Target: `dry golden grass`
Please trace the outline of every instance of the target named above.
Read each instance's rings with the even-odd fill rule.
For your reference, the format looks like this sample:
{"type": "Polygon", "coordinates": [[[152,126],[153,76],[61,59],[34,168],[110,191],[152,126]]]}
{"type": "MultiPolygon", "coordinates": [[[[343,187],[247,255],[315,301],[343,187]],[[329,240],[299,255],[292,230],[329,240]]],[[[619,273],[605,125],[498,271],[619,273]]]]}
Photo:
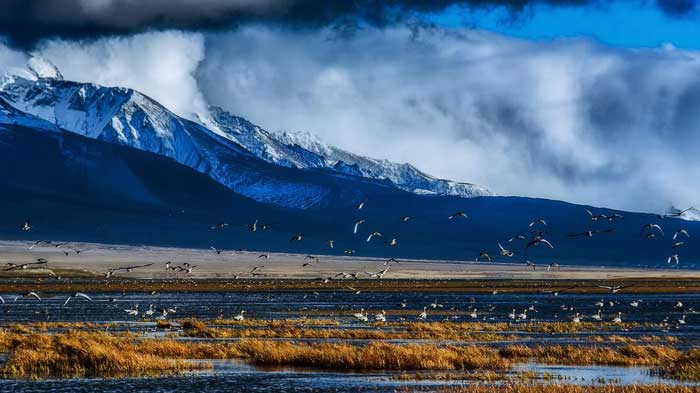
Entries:
{"type": "Polygon", "coordinates": [[[638,345],[631,344],[619,347],[556,345],[529,347],[521,345],[510,345],[499,349],[499,355],[507,359],[520,360],[532,358],[545,363],[571,365],[603,365],[626,366],[657,366],[676,361],[682,356],[681,352],[672,347],[656,345],[638,345]]]}
{"type": "Polygon", "coordinates": [[[54,335],[32,335],[16,338],[11,351],[1,370],[3,375],[12,378],[77,377],[95,376],[108,377],[158,375],[176,373],[184,370],[207,367],[207,364],[195,364],[180,360],[168,359],[139,351],[137,347],[128,340],[101,333],[71,332],[54,335]]]}
{"type": "Polygon", "coordinates": [[[672,378],[689,381],[700,381],[700,349],[694,348],[684,354],[674,361],[669,363],[663,364],[656,370],[662,375],[672,378]]]}
{"type": "Polygon", "coordinates": [[[285,365],[323,368],[368,370],[372,369],[407,370],[441,370],[506,369],[510,367],[510,361],[499,356],[497,351],[483,346],[446,346],[442,347],[425,344],[414,344],[398,345],[381,342],[374,342],[361,347],[346,344],[324,343],[297,343],[273,341],[250,340],[240,342],[238,348],[247,354],[253,363],[264,365],[285,365]]]}
{"type": "Polygon", "coordinates": [[[549,384],[545,385],[532,383],[508,383],[495,386],[473,385],[462,387],[450,387],[438,390],[438,392],[445,393],[553,393],[695,393],[700,392],[700,388],[696,387],[682,386],[656,385],[633,385],[619,386],[609,385],[591,386],[569,385],[549,384]]]}

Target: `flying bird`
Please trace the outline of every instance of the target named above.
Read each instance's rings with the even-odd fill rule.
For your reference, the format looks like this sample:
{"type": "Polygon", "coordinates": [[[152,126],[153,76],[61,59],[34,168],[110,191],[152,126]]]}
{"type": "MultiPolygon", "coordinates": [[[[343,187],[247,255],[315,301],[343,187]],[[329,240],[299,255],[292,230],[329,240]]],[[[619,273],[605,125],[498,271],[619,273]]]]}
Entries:
{"type": "Polygon", "coordinates": [[[363,209],[367,201],[368,200],[365,200],[363,201],[357,205],[356,206],[357,209],[359,210],[363,209]]]}
{"type": "Polygon", "coordinates": [[[549,247],[553,249],[555,247],[547,240],[539,236],[536,236],[533,240],[528,243],[527,242],[526,248],[528,248],[531,246],[538,246],[541,244],[545,244],[549,246],[549,247]]]}
{"type": "Polygon", "coordinates": [[[412,218],[409,216],[402,216],[401,218],[400,216],[400,221],[405,222],[409,221],[412,218]]]}
{"type": "Polygon", "coordinates": [[[547,226],[547,224],[545,220],[540,218],[533,221],[527,226],[532,227],[535,225],[538,224],[545,226],[547,226]]]}
{"type": "Polygon", "coordinates": [[[632,287],[634,285],[624,285],[608,286],[604,286],[598,285],[597,287],[609,290],[612,293],[610,294],[615,294],[624,289],[632,287]]]}
{"type": "Polygon", "coordinates": [[[656,229],[660,232],[662,236],[664,236],[664,232],[660,226],[661,225],[650,223],[645,225],[644,225],[640,231],[640,233],[642,233],[646,230],[649,230],[656,229]]]}
{"type": "Polygon", "coordinates": [[[671,261],[675,261],[675,264],[678,265],[679,263],[679,255],[677,254],[672,254],[672,255],[668,257],[667,262],[668,265],[669,263],[670,265],[671,261]]]}
{"type": "Polygon", "coordinates": [[[302,234],[297,234],[290,238],[290,242],[298,241],[302,241],[304,237],[304,235],[302,234]]]}
{"type": "Polygon", "coordinates": [[[91,303],[95,303],[94,302],[89,296],[84,293],[80,292],[76,292],[67,298],[63,306],[66,306],[71,299],[81,297],[79,298],[83,298],[91,302],[91,303]]]}
{"type": "Polygon", "coordinates": [[[218,255],[222,255],[220,254],[224,251],[219,249],[218,249],[213,246],[210,246],[210,250],[211,249],[218,255]]]}
{"type": "Polygon", "coordinates": [[[372,238],[372,237],[376,236],[380,237],[383,235],[379,232],[375,231],[375,232],[370,233],[368,237],[367,238],[367,242],[370,242],[372,238]]]}
{"type": "Polygon", "coordinates": [[[361,219],[357,221],[356,221],[354,226],[354,230],[353,233],[356,234],[358,230],[359,226],[365,222],[365,219],[361,219]]]}
{"type": "Polygon", "coordinates": [[[331,249],[335,248],[334,247],[334,242],[336,241],[332,240],[328,240],[327,239],[326,244],[328,244],[331,249]]]}
{"type": "Polygon", "coordinates": [[[514,256],[514,252],[505,249],[499,242],[498,245],[500,249],[500,255],[506,257],[512,257],[514,256]]]}
{"type": "Polygon", "coordinates": [[[484,251],[482,251],[476,259],[476,262],[479,262],[479,258],[485,259],[489,261],[490,263],[492,260],[492,259],[490,255],[484,251]]]}
{"type": "Polygon", "coordinates": [[[680,229],[674,233],[672,240],[676,240],[677,237],[682,234],[685,235],[686,238],[690,238],[689,233],[684,229],[680,229]]]}
{"type": "Polygon", "coordinates": [[[28,231],[32,229],[32,226],[30,220],[27,220],[20,226],[20,230],[23,231],[28,231]]]}
{"type": "Polygon", "coordinates": [[[393,238],[389,241],[385,241],[384,243],[389,245],[390,246],[394,246],[398,245],[397,239],[395,238],[393,238]]]}
{"type": "Polygon", "coordinates": [[[467,219],[468,218],[467,214],[463,211],[459,211],[453,214],[448,217],[448,220],[451,220],[455,218],[460,217],[467,219]]]}
{"type": "Polygon", "coordinates": [[[590,230],[583,232],[579,233],[569,234],[568,237],[579,237],[584,236],[589,237],[593,237],[594,234],[605,233],[609,233],[614,231],[611,227],[610,229],[598,230],[590,230]]]}
{"type": "Polygon", "coordinates": [[[608,216],[604,214],[593,214],[590,210],[586,209],[586,211],[589,215],[592,221],[597,221],[600,219],[608,219],[608,216]]]}

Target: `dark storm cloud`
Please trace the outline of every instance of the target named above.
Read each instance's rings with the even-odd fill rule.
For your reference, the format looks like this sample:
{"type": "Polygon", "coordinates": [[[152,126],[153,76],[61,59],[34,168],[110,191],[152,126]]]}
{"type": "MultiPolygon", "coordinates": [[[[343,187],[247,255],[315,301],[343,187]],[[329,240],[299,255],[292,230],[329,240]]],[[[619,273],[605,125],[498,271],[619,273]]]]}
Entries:
{"type": "MultiPolygon", "coordinates": [[[[6,36],[11,46],[31,49],[39,40],[46,38],[88,39],[112,35],[126,35],[151,30],[171,29],[202,30],[230,29],[249,22],[277,23],[300,27],[321,27],[331,25],[351,25],[365,23],[375,26],[385,26],[404,21],[420,13],[441,11],[450,6],[475,7],[480,8],[505,7],[518,16],[527,8],[534,5],[566,6],[606,4],[600,0],[326,0],[322,1],[310,0],[3,0],[0,15],[0,35],[6,36]]],[[[680,16],[693,12],[693,1],[677,0],[657,0],[656,5],[669,15],[680,16]]]]}

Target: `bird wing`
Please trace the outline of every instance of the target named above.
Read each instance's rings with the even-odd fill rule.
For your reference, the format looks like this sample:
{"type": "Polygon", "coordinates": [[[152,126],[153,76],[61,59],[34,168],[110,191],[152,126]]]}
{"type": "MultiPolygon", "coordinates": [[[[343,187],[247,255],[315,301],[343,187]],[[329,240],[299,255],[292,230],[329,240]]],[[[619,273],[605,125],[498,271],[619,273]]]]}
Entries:
{"type": "Polygon", "coordinates": [[[540,241],[546,244],[551,248],[553,249],[554,247],[550,242],[545,239],[541,239],[540,241]]]}
{"type": "Polygon", "coordinates": [[[356,234],[358,229],[359,223],[356,222],[354,226],[354,234],[356,234]]]}
{"type": "Polygon", "coordinates": [[[93,303],[95,302],[87,295],[81,292],[78,292],[74,295],[77,297],[81,297],[93,303]]]}
{"type": "Polygon", "coordinates": [[[38,300],[42,300],[39,295],[35,292],[34,293],[33,291],[28,293],[28,296],[32,296],[38,299],[38,300]]]}
{"type": "Polygon", "coordinates": [[[64,306],[65,307],[69,302],[72,298],[72,296],[68,296],[68,297],[64,303],[63,307],[64,306]]]}

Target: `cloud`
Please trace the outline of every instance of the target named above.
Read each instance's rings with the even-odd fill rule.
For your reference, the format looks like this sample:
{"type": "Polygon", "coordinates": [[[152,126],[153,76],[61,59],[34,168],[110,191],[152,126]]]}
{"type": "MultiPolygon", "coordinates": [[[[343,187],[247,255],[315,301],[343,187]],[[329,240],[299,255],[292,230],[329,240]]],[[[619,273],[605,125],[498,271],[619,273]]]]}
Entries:
{"type": "Polygon", "coordinates": [[[201,113],[206,111],[206,105],[200,92],[193,74],[204,57],[204,38],[201,34],[169,31],[157,33],[147,33],[129,37],[119,37],[100,40],[89,44],[59,40],[49,41],[39,46],[35,52],[54,63],[63,74],[65,79],[84,82],[90,82],[107,86],[116,86],[132,88],[154,98],[174,112],[189,117],[193,113],[201,113]]]}
{"type": "MultiPolygon", "coordinates": [[[[450,7],[485,8],[502,7],[512,12],[514,16],[521,15],[523,10],[539,5],[558,7],[579,6],[599,6],[607,3],[599,0],[323,0],[174,0],[4,0],[0,17],[0,35],[7,36],[11,45],[27,49],[33,48],[40,40],[50,38],[79,39],[92,39],[114,35],[128,35],[153,30],[178,29],[199,31],[224,28],[228,29],[251,23],[266,23],[317,28],[331,25],[352,26],[366,24],[373,26],[389,26],[415,17],[422,14],[439,12],[450,7]]],[[[652,4],[671,17],[694,15],[693,1],[658,0],[652,4]]],[[[639,0],[639,7],[649,6],[645,1],[639,0]]]]}
{"type": "Polygon", "coordinates": [[[539,196],[612,207],[650,211],[665,209],[669,204],[694,205],[700,192],[700,159],[695,152],[700,146],[700,60],[697,53],[670,48],[635,50],[611,49],[580,38],[546,42],[528,42],[479,31],[413,28],[364,29],[351,37],[339,37],[332,29],[316,32],[249,26],[232,33],[209,35],[197,78],[206,100],[274,130],[308,130],[343,148],[371,156],[409,162],[437,176],[484,185],[501,194],[539,196]]]}

